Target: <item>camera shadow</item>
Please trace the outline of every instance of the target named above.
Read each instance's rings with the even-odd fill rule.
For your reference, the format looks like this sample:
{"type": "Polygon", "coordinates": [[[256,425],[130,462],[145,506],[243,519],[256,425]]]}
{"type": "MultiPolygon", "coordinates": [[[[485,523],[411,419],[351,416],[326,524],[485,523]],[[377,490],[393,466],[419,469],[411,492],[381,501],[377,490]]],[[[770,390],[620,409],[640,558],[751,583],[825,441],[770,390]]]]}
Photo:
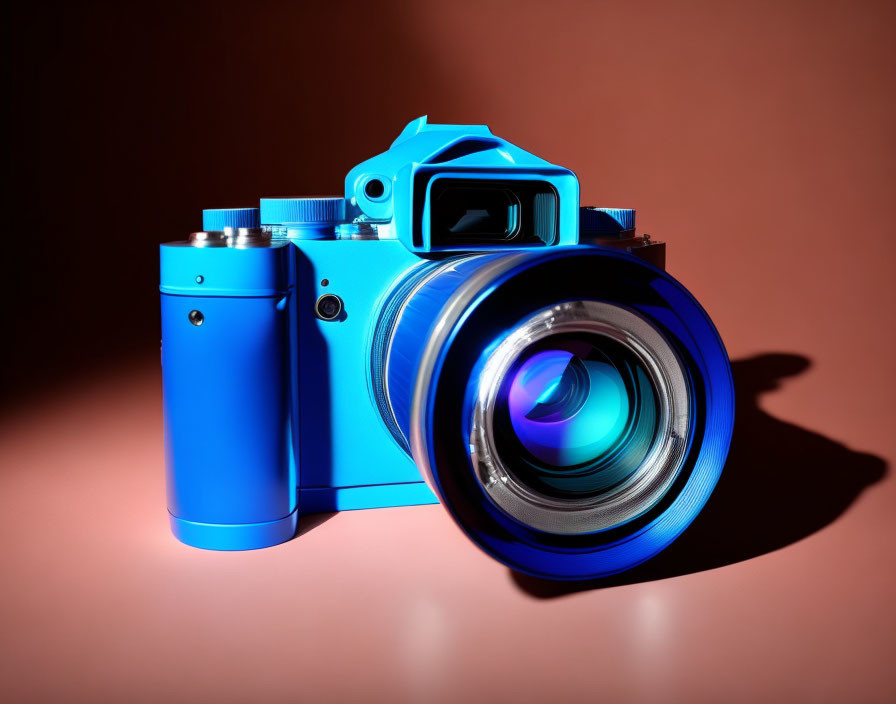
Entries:
{"type": "Polygon", "coordinates": [[[770,353],[735,361],[732,365],[736,395],[735,427],[729,456],[718,484],[706,506],[682,536],[663,552],[636,568],[614,576],[582,582],[558,582],[545,580],[511,571],[512,580],[521,590],[535,598],[549,599],[581,591],[652,581],[708,570],[747,560],[783,548],[820,530],[843,514],[864,489],[885,477],[888,466],[881,457],[852,450],[820,434],[773,417],[759,407],[759,395],[778,389],[782,380],[803,373],[810,365],[810,359],[796,354],[770,353]]]}
{"type": "Polygon", "coordinates": [[[336,516],[338,512],[333,511],[329,512],[316,513],[304,515],[300,515],[298,521],[297,529],[293,539],[300,537],[320,526],[332,518],[336,516]]]}

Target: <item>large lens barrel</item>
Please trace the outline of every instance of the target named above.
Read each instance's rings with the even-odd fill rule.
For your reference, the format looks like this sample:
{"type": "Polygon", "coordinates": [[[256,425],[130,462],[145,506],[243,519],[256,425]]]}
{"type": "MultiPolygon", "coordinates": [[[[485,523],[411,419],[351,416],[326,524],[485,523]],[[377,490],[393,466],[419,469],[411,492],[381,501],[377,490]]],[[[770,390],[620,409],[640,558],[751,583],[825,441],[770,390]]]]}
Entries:
{"type": "Polygon", "coordinates": [[[728,449],[733,423],[733,392],[728,356],[710,320],[694,298],[669,275],[624,252],[581,247],[471,255],[423,265],[396,288],[375,333],[373,373],[380,409],[398,441],[406,447],[454,519],[478,546],[516,570],[553,579],[586,579],[623,571],[649,558],[670,544],[698,514],[716,483],[728,449]]]}

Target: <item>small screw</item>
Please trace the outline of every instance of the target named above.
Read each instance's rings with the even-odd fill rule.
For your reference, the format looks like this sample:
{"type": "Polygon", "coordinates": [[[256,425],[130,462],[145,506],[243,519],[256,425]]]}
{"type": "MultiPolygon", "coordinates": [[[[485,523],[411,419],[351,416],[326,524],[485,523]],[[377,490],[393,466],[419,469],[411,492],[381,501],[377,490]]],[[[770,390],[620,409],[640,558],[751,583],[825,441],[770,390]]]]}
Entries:
{"type": "Polygon", "coordinates": [[[198,310],[191,310],[188,315],[189,321],[195,326],[201,326],[204,321],[204,315],[198,310]]]}

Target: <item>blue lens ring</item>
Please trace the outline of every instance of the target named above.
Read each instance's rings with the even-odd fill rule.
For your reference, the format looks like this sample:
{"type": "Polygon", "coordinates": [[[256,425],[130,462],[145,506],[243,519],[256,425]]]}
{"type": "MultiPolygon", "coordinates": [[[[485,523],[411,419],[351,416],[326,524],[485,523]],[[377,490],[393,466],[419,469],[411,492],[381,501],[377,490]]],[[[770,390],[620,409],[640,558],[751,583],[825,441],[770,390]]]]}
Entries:
{"type": "MultiPolygon", "coordinates": [[[[501,267],[494,267],[495,256],[482,257],[467,266],[467,278],[486,265],[498,271],[454,319],[435,353],[428,378],[420,389],[410,425],[415,457],[461,528],[483,549],[512,568],[532,575],[560,579],[587,579],[624,571],[648,559],[672,543],[699,513],[718,480],[727,453],[733,427],[734,400],[730,366],[724,347],[711,321],[695,299],[681,285],[665,273],[628,254],[598,247],[578,247],[510,255],[501,267]],[[559,540],[508,521],[474,486],[462,479],[472,469],[457,467],[464,453],[456,451],[462,444],[446,425],[457,424],[464,402],[447,398],[446,392],[473,369],[449,358],[452,352],[473,346],[483,349],[490,343],[473,323],[490,299],[497,300],[514,280],[520,281],[528,273],[549,269],[552,262],[582,275],[585,262],[593,269],[590,280],[601,285],[579,288],[575,295],[587,294],[634,308],[664,331],[681,354],[696,390],[695,415],[699,420],[689,441],[686,481],[648,522],[631,526],[630,532],[610,531],[581,540],[559,540]]],[[[563,284],[542,292],[543,299],[554,300],[563,295],[563,284]]],[[[493,317],[490,334],[495,334],[493,317]]],[[[432,290],[429,298],[439,298],[432,290]]]]}

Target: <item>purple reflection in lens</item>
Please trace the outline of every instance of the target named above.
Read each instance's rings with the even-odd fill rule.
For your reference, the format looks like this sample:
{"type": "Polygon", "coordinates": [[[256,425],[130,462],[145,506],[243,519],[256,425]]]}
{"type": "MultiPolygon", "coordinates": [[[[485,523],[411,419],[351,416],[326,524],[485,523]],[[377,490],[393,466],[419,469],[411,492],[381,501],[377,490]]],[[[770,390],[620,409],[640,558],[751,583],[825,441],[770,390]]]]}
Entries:
{"type": "Polygon", "coordinates": [[[554,466],[567,467],[592,461],[619,441],[625,430],[629,409],[627,392],[619,372],[611,365],[601,361],[585,360],[566,350],[545,350],[537,353],[524,362],[513,378],[508,395],[509,414],[512,427],[522,445],[535,457],[554,466]]]}

